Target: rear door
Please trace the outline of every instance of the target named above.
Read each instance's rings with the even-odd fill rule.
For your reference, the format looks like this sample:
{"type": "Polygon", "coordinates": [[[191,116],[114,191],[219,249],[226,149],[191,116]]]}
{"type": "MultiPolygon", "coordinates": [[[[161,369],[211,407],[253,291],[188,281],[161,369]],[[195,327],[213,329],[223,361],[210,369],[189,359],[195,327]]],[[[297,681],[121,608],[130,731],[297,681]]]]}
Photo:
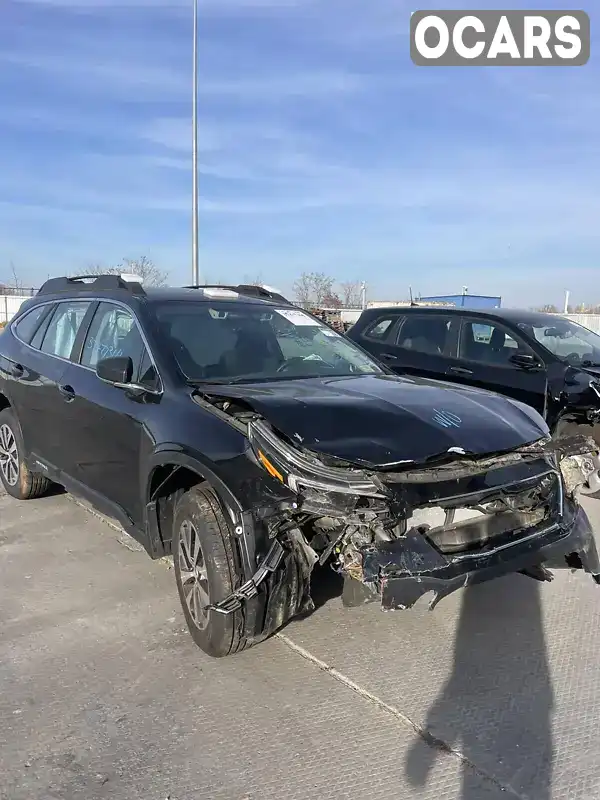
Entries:
{"type": "Polygon", "coordinates": [[[385,311],[375,318],[358,334],[353,330],[349,337],[355,341],[368,352],[393,368],[396,357],[390,349],[390,345],[395,341],[395,336],[404,316],[400,313],[385,311]]]}
{"type": "Polygon", "coordinates": [[[448,364],[446,379],[501,393],[532,406],[544,416],[545,411],[547,379],[546,370],[539,357],[519,334],[497,320],[463,315],[461,322],[457,357],[448,364]],[[510,356],[519,353],[531,355],[541,364],[539,368],[524,368],[511,363],[510,356]]]}
{"type": "Polygon", "coordinates": [[[69,368],[71,355],[78,333],[92,305],[91,301],[68,300],[48,305],[47,312],[41,316],[35,332],[28,330],[26,325],[16,324],[13,331],[17,345],[11,370],[10,394],[21,426],[25,449],[28,454],[41,459],[44,464],[62,470],[69,459],[69,451],[71,444],[69,418],[69,397],[64,392],[64,377],[69,368]]]}
{"type": "Polygon", "coordinates": [[[459,318],[449,314],[420,312],[405,314],[391,332],[382,348],[380,358],[398,373],[417,375],[437,379],[445,379],[449,359],[456,355],[459,318]]]}

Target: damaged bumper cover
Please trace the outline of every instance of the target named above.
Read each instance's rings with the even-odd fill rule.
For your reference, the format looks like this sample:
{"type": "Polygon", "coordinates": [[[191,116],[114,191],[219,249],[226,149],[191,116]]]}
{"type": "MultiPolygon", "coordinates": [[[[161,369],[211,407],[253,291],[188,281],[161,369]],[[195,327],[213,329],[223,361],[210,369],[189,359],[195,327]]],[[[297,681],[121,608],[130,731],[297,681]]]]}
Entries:
{"type": "Polygon", "coordinates": [[[301,583],[310,600],[310,574],[315,563],[332,559],[332,566],[344,575],[343,604],[354,606],[379,599],[384,610],[411,608],[422,595],[433,593],[430,608],[456,589],[518,572],[538,580],[552,580],[551,568],[583,569],[600,585],[600,562],[590,522],[576,499],[577,492],[598,470],[598,447],[590,438],[579,436],[555,440],[545,439],[504,454],[476,459],[460,458],[428,466],[410,466],[396,473],[322,467],[316,476],[307,476],[311,462],[295,456],[296,464],[287,463],[266,435],[255,451],[269,473],[288,485],[297,499],[284,514],[273,509],[269,549],[251,578],[231,595],[208,607],[218,613],[230,614],[278,580],[293,560],[298,566],[301,583]],[[329,532],[325,545],[305,532],[313,526],[329,532]]]}
{"type": "Polygon", "coordinates": [[[357,605],[380,597],[383,610],[408,609],[425,594],[434,593],[428,608],[433,609],[440,600],[460,588],[494,579],[510,573],[521,572],[539,580],[552,580],[552,575],[547,568],[565,568],[582,569],[591,575],[596,583],[600,585],[600,562],[592,529],[585,511],[574,503],[566,503],[562,523],[543,533],[535,533],[485,553],[456,556],[445,556],[437,550],[418,532],[411,533],[405,539],[381,544],[364,553],[362,583],[355,580],[347,581],[344,594],[345,605],[357,605]]]}
{"type": "MultiPolygon", "coordinates": [[[[514,483],[502,484],[487,493],[492,502],[479,504],[479,509],[487,514],[455,523],[452,498],[440,501],[447,520],[436,528],[427,525],[412,527],[404,537],[362,548],[362,574],[346,581],[344,599],[345,605],[356,605],[380,597],[383,610],[410,608],[423,595],[431,593],[430,610],[442,599],[459,588],[518,572],[540,581],[551,581],[553,577],[549,570],[563,568],[580,569],[591,575],[596,584],[600,584],[600,561],[592,528],[586,513],[576,500],[576,494],[592,474],[597,475],[598,454],[594,444],[586,437],[577,436],[562,440],[541,443],[523,450],[529,457],[544,456],[542,460],[528,464],[537,473],[514,483]]],[[[472,510],[477,507],[480,495],[477,493],[459,498],[472,510]]],[[[495,471],[497,475],[506,474],[505,467],[495,471]]]]}

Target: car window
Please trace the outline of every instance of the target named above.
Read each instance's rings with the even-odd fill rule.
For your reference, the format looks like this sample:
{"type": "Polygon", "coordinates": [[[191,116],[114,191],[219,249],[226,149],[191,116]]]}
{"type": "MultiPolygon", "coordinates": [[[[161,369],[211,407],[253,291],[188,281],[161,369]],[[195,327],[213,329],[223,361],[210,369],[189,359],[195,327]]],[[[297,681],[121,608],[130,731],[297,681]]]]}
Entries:
{"type": "Polygon", "coordinates": [[[54,304],[47,306],[48,312],[37,329],[30,343],[30,346],[38,350],[40,349],[46,332],[53,317],[53,312],[55,308],[54,304]]]}
{"type": "Polygon", "coordinates": [[[137,382],[141,385],[149,388],[155,390],[159,388],[159,382],[158,373],[154,364],[151,359],[147,349],[144,347],[137,379],[137,382]]]}
{"type": "Polygon", "coordinates": [[[389,335],[394,324],[398,318],[397,316],[389,316],[385,317],[381,317],[374,321],[366,330],[363,335],[367,338],[380,341],[384,341],[389,335]]]}
{"type": "Polygon", "coordinates": [[[51,306],[47,305],[41,305],[31,310],[18,320],[15,326],[15,333],[18,338],[29,345],[40,323],[43,319],[51,310],[51,306]]]}
{"type": "Polygon", "coordinates": [[[191,381],[221,380],[228,381],[273,380],[290,378],[379,373],[383,371],[380,365],[347,338],[300,309],[268,306],[237,301],[193,302],[170,301],[156,306],[156,314],[162,335],[170,347],[183,374],[191,381]]]}
{"type": "Polygon", "coordinates": [[[592,331],[570,320],[557,316],[555,320],[551,319],[543,324],[528,325],[520,322],[519,326],[534,336],[536,340],[556,356],[575,366],[587,361],[595,365],[600,363],[600,336],[592,331]]]}
{"type": "Polygon", "coordinates": [[[447,348],[452,323],[452,319],[437,314],[425,315],[407,315],[398,333],[396,342],[399,347],[416,352],[434,355],[444,354],[447,348]]]}
{"type": "Polygon", "coordinates": [[[516,352],[531,354],[530,348],[518,337],[501,325],[485,322],[464,321],[462,326],[460,340],[460,357],[468,360],[491,365],[502,366],[513,366],[510,359],[516,352]]]}
{"type": "Polygon", "coordinates": [[[81,365],[95,369],[99,360],[114,357],[131,357],[134,365],[134,376],[138,373],[144,349],[144,344],[133,315],[127,310],[111,303],[103,302],[98,305],[84,343],[81,358],[81,365]]]}
{"type": "Polygon", "coordinates": [[[71,357],[71,352],[81,325],[90,305],[89,301],[66,301],[58,304],[43,338],[41,349],[45,353],[67,359],[71,357]]]}

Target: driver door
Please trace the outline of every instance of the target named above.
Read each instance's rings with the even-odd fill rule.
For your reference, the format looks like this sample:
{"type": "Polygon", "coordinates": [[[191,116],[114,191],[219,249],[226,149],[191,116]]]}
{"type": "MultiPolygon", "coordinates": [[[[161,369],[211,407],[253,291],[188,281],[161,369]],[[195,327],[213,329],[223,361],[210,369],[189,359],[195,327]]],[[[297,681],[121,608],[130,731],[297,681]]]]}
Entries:
{"type": "MultiPolygon", "coordinates": [[[[141,502],[141,454],[144,447],[151,449],[150,422],[157,398],[150,402],[143,397],[138,397],[101,380],[95,372],[99,359],[117,356],[130,356],[133,362],[135,383],[144,381],[142,370],[149,376],[148,365],[151,357],[143,339],[137,322],[130,310],[109,302],[100,302],[97,308],[83,344],[79,363],[71,365],[68,377],[74,396],[72,404],[70,438],[73,457],[72,474],[93,503],[104,507],[115,516],[120,517],[124,515],[138,525],[144,517],[141,502]]],[[[152,380],[158,381],[155,367],[152,380]]]]}
{"type": "Polygon", "coordinates": [[[547,370],[540,358],[518,334],[497,321],[479,317],[473,318],[466,316],[462,318],[459,339],[458,356],[447,368],[447,379],[500,393],[513,398],[535,408],[540,414],[545,415],[547,387],[547,370]],[[523,368],[513,363],[509,358],[516,353],[532,355],[539,364],[538,368],[523,368]]]}

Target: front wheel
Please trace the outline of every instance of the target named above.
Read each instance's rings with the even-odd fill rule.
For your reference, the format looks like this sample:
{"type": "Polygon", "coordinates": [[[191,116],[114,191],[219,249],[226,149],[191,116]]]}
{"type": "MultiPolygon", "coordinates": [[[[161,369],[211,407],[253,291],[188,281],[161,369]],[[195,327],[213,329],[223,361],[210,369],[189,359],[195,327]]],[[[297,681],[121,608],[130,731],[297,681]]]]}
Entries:
{"type": "Polygon", "coordinates": [[[0,480],[7,493],[16,498],[22,500],[35,498],[41,496],[50,487],[50,481],[44,476],[33,472],[27,467],[24,457],[24,449],[18,423],[13,411],[9,408],[0,411],[0,480]]]}
{"type": "Polygon", "coordinates": [[[213,657],[224,657],[246,647],[246,640],[239,634],[243,629],[243,619],[238,611],[226,615],[206,608],[209,604],[222,600],[232,592],[236,584],[236,571],[231,544],[229,526],[214,491],[203,487],[193,487],[182,496],[176,506],[174,517],[172,547],[176,582],[187,626],[196,645],[207,654],[213,657]]]}

